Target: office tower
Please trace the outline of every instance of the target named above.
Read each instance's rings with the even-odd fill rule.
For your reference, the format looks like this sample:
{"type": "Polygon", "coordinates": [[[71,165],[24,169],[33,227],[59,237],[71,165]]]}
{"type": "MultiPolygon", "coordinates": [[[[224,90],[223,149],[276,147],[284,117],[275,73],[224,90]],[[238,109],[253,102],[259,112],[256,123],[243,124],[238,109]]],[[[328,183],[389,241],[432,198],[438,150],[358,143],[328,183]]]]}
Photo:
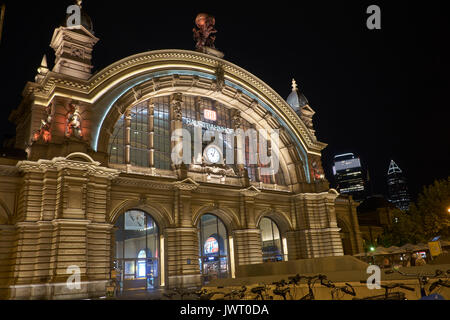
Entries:
{"type": "Polygon", "coordinates": [[[340,193],[352,195],[355,200],[363,200],[365,196],[365,188],[361,163],[360,159],[351,153],[344,154],[335,156],[334,161],[333,173],[337,184],[337,188],[340,193]]]}
{"type": "Polygon", "coordinates": [[[410,198],[408,190],[406,178],[404,176],[403,172],[393,160],[392,160],[390,164],[387,177],[389,201],[393,203],[396,207],[403,211],[408,211],[410,203],[410,198]]]}

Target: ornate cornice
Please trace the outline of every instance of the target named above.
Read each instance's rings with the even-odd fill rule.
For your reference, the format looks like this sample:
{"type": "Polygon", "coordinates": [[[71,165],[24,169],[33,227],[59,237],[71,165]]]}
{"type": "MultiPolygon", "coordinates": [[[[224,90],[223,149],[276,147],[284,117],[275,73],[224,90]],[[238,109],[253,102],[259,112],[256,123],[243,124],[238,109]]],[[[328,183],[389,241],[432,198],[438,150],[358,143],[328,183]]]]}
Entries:
{"type": "Polygon", "coordinates": [[[173,185],[170,183],[159,182],[140,179],[131,178],[123,177],[118,177],[118,178],[114,180],[113,185],[116,186],[129,186],[142,188],[149,189],[160,190],[164,190],[168,191],[173,190],[173,185]]]}
{"type": "Polygon", "coordinates": [[[240,190],[240,193],[247,197],[255,197],[261,194],[261,190],[260,190],[253,186],[248,187],[250,188],[240,190]]]}
{"type": "MultiPolygon", "coordinates": [[[[23,161],[19,162],[16,166],[18,171],[27,173],[30,172],[40,173],[44,173],[51,170],[60,171],[64,170],[71,171],[86,171],[88,175],[93,176],[101,176],[112,180],[118,177],[120,173],[119,171],[111,168],[101,167],[99,162],[88,162],[72,160],[70,159],[71,155],[65,158],[63,157],[54,158],[53,160],[48,160],[42,159],[36,162],[28,161],[23,161]]],[[[86,154],[85,156],[89,158],[86,154]]]]}
{"type": "Polygon", "coordinates": [[[35,90],[34,95],[46,106],[54,95],[65,95],[69,89],[72,95],[77,92],[75,99],[93,104],[106,92],[108,87],[113,87],[119,83],[134,76],[155,70],[170,69],[188,69],[201,70],[213,76],[217,73],[217,68],[220,67],[224,74],[224,79],[237,84],[252,92],[272,108],[283,121],[290,125],[291,129],[296,132],[307,145],[308,152],[321,152],[327,145],[317,141],[315,137],[283,98],[277,94],[274,90],[258,78],[241,68],[225,60],[197,52],[181,50],[162,50],[138,54],[121,60],[113,64],[99,72],[86,81],[79,80],[51,72],[45,78],[40,89],[35,90]]]}
{"type": "Polygon", "coordinates": [[[185,179],[185,180],[173,183],[173,188],[182,191],[194,191],[198,189],[199,185],[198,183],[193,180],[189,178],[185,179]]]}

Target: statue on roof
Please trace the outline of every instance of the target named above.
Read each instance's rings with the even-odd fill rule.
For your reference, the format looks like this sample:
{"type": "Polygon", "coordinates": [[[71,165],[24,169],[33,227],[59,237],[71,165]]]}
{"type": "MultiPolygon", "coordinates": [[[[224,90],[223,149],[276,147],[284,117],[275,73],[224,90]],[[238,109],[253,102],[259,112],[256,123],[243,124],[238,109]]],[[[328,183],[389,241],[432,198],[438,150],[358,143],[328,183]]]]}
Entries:
{"type": "Polygon", "coordinates": [[[205,47],[215,48],[214,44],[216,39],[217,38],[213,35],[217,33],[217,31],[215,28],[215,18],[208,14],[202,13],[197,16],[195,22],[198,29],[194,28],[193,30],[194,34],[194,39],[196,42],[196,48],[201,49],[205,47]]]}

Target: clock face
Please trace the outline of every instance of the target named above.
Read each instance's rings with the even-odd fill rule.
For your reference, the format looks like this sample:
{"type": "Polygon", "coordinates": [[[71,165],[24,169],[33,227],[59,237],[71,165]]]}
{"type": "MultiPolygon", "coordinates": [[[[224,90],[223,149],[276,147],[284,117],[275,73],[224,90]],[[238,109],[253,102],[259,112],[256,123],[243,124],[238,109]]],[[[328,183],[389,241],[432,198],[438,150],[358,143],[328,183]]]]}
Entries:
{"type": "Polygon", "coordinates": [[[206,160],[210,163],[213,164],[217,164],[220,162],[221,158],[221,154],[219,150],[215,147],[208,147],[205,151],[206,160]]]}

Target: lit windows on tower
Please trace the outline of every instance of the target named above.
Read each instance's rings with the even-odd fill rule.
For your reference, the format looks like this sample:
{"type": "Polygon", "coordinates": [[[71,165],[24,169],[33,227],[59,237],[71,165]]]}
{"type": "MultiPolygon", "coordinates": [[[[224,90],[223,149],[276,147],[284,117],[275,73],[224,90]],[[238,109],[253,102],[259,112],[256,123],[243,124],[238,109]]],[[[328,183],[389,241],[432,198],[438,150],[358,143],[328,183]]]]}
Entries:
{"type": "Polygon", "coordinates": [[[396,207],[403,211],[408,211],[410,204],[410,198],[406,179],[403,174],[403,172],[393,160],[392,160],[389,167],[387,178],[388,189],[389,197],[389,201],[393,203],[396,207]]]}
{"type": "Polygon", "coordinates": [[[333,171],[339,192],[343,194],[347,194],[352,195],[355,200],[363,200],[365,195],[365,188],[361,164],[360,159],[353,154],[349,153],[335,156],[334,161],[333,171]]]}

